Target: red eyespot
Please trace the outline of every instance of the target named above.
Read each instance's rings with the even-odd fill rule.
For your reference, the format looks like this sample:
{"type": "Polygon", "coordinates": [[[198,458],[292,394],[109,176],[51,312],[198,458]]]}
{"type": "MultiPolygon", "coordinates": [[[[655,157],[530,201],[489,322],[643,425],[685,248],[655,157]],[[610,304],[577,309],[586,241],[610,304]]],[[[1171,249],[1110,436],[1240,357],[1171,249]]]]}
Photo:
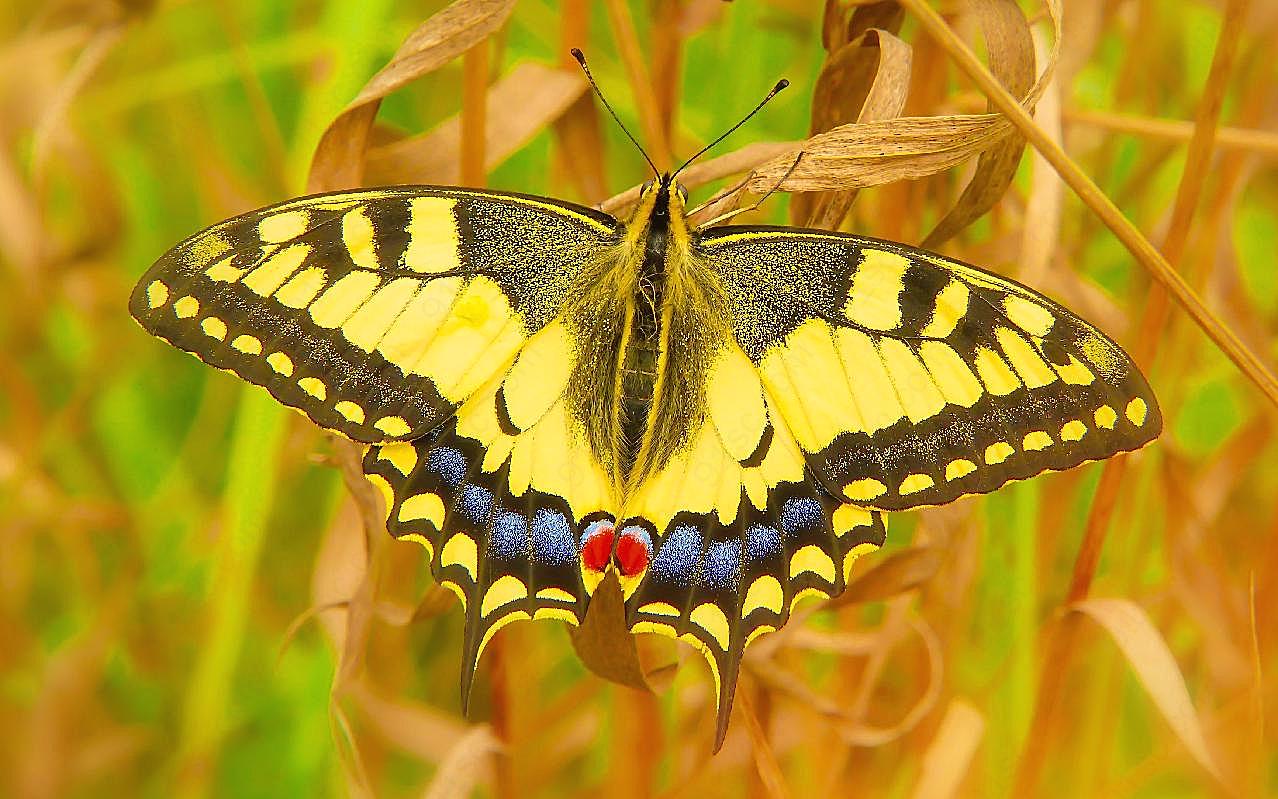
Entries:
{"type": "Polygon", "coordinates": [[[649,547],[646,541],[647,533],[641,528],[626,528],[617,542],[616,561],[621,574],[628,577],[638,575],[648,567],[650,557],[649,547]]]}
{"type": "Polygon", "coordinates": [[[591,571],[602,572],[611,558],[614,536],[614,529],[612,525],[607,523],[598,522],[592,525],[594,529],[587,531],[581,552],[582,562],[591,571]]]}

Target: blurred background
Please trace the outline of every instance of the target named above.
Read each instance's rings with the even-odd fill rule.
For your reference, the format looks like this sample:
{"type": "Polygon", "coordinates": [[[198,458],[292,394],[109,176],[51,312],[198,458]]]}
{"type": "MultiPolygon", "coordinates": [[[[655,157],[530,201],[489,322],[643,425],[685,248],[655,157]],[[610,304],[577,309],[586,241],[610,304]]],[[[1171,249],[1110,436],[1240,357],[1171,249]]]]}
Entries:
{"type": "MultiPolygon", "coordinates": [[[[775,195],[747,221],[825,223],[940,250],[1031,284],[1098,324],[1144,364],[1168,419],[1162,440],[1116,466],[1093,464],[937,509],[891,516],[888,547],[858,565],[859,578],[841,603],[804,605],[804,617],[749,652],[725,749],[712,758],[713,701],[703,659],[681,646],[639,642],[648,661],[666,664],[650,693],[608,683],[583,667],[561,623],[513,624],[483,660],[469,719],[458,708],[461,611],[431,581],[418,547],[393,542],[365,521],[342,472],[352,453],[265,395],[143,334],[124,310],[130,286],[168,246],[214,221],[317,188],[393,182],[462,182],[599,203],[646,179],[644,162],[593,103],[566,49],[582,46],[613,105],[664,167],[733,125],[781,75],[793,86],[723,146],[691,184],[696,202],[793,141],[847,122],[984,113],[986,100],[904,2],[765,0],[460,1],[442,19],[440,1],[20,0],[0,5],[0,797],[127,796],[751,796],[1257,796],[1277,794],[1278,460],[1274,407],[1179,308],[1153,288],[1150,275],[1043,161],[1012,142],[979,145],[938,128],[937,141],[986,158],[932,169],[935,153],[902,153],[876,171],[850,159],[834,195],[775,195]]],[[[1278,66],[1272,56],[1278,10],[1270,1],[1070,0],[1054,60],[1051,8],[1036,2],[977,0],[930,4],[1020,97],[1050,63],[1055,72],[1037,88],[1037,122],[1206,299],[1210,311],[1267,365],[1278,361],[1278,66]]],[[[866,141],[892,142],[891,125],[867,128],[866,141]]]]}

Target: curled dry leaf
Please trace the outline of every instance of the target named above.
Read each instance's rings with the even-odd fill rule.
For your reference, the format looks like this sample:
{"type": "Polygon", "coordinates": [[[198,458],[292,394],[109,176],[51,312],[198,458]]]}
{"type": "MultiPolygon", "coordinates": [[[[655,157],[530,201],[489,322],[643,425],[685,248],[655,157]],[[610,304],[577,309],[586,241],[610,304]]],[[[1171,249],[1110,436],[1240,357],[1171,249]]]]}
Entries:
{"type": "MultiPolygon", "coordinates": [[[[520,149],[540,131],[560,118],[589,89],[582,74],[528,62],[518,66],[489,89],[486,102],[485,149],[485,171],[491,171],[520,149]]],[[[368,154],[367,177],[370,183],[427,183],[454,184],[460,180],[459,159],[461,136],[461,116],[453,116],[428,133],[372,148],[368,154]]]]}
{"type": "Polygon", "coordinates": [[[360,715],[382,740],[399,750],[427,763],[441,763],[449,757],[452,751],[452,744],[467,733],[469,725],[457,717],[424,704],[385,695],[364,678],[352,683],[348,688],[347,694],[360,710],[360,715]]]}
{"type": "Polygon", "coordinates": [[[1190,699],[1183,674],[1165,641],[1144,610],[1133,602],[1121,599],[1090,599],[1073,604],[1070,609],[1096,621],[1113,639],[1155,705],[1194,759],[1217,780],[1222,780],[1221,772],[1208,748],[1201,723],[1190,699]]]}
{"type": "MultiPolygon", "coordinates": [[[[842,125],[812,137],[798,147],[766,162],[752,172],[745,188],[758,194],[776,188],[785,191],[829,191],[859,188],[902,180],[918,179],[953,167],[998,145],[1012,130],[1011,122],[999,114],[927,116],[842,125]],[[804,154],[797,167],[792,169],[798,149],[804,154]]],[[[1023,105],[1031,107],[1036,103],[1052,73],[1057,58],[1060,38],[1060,15],[1057,0],[1048,0],[1046,7],[1054,29],[1053,49],[1041,75],[1023,99],[1023,105]]]]}
{"type": "Polygon", "coordinates": [[[958,795],[960,787],[985,730],[985,719],[971,703],[956,697],[950,701],[943,718],[923,757],[920,776],[911,795],[912,799],[946,799],[958,795]]]}
{"type": "Polygon", "coordinates": [[[509,16],[515,4],[514,0],[457,0],[429,18],[410,35],[388,64],[370,79],[358,95],[328,127],[322,135],[311,162],[308,190],[314,192],[360,185],[363,179],[364,159],[378,107],[385,96],[413,80],[438,68],[481,42],[499,29],[509,16]]]}
{"type": "MultiPolygon", "coordinates": [[[[814,98],[814,109],[823,106],[821,99],[822,92],[838,90],[859,109],[852,119],[832,118],[822,121],[823,131],[853,120],[860,123],[897,118],[903,110],[908,92],[912,61],[911,47],[887,30],[871,29],[833,55],[818,80],[817,94],[814,98]]],[[[804,224],[829,229],[838,229],[856,197],[856,188],[824,195],[815,199],[810,210],[802,217],[804,224]]],[[[792,204],[792,215],[804,211],[801,204],[792,204]]],[[[818,123],[817,114],[814,110],[814,132],[818,123]]]]}
{"type": "Polygon", "coordinates": [[[907,117],[841,126],[797,144],[753,170],[745,189],[760,194],[779,185],[781,191],[830,191],[865,187],[925,177],[958,165],[993,145],[1010,130],[1011,125],[996,114],[977,114],[928,117],[907,117]],[[791,168],[799,151],[803,158],[787,179],[781,180],[791,168]]]}
{"type": "Polygon", "coordinates": [[[941,552],[933,547],[913,547],[894,552],[884,558],[871,569],[848,585],[843,594],[828,603],[828,608],[888,599],[918,587],[932,578],[938,571],[942,562],[941,552]]]}
{"type": "MultiPolygon", "coordinates": [[[[940,642],[933,630],[921,619],[910,614],[908,618],[909,626],[918,636],[924,646],[928,663],[927,683],[918,699],[895,724],[886,727],[870,725],[848,713],[846,709],[821,692],[813,689],[801,678],[782,668],[771,658],[747,657],[743,663],[755,677],[778,693],[787,695],[799,703],[835,720],[839,735],[848,743],[855,746],[878,747],[896,740],[916,727],[931,711],[939,699],[942,687],[943,661],[940,642]]],[[[904,634],[886,637],[883,647],[893,647],[909,637],[904,634]]]]}
{"type": "Polygon", "coordinates": [[[460,799],[471,795],[475,787],[485,779],[487,764],[491,762],[491,756],[500,749],[501,743],[488,725],[476,725],[458,739],[440,765],[427,789],[423,795],[424,799],[460,799]]]}
{"type": "MultiPolygon", "coordinates": [[[[822,41],[828,55],[813,90],[810,136],[850,122],[899,116],[908,89],[909,63],[905,65],[900,105],[890,112],[877,113],[869,109],[875,104],[876,84],[890,83],[884,63],[889,53],[880,45],[875,28],[895,37],[905,14],[895,0],[883,0],[849,8],[841,3],[827,2],[824,10],[822,41]]],[[[817,220],[834,215],[831,210],[817,207],[831,205],[844,206],[844,215],[855,197],[855,190],[837,195],[795,194],[789,209],[792,223],[800,225],[820,224],[817,220]]]]}
{"type": "MultiPolygon", "coordinates": [[[[1015,0],[967,0],[966,6],[979,22],[985,40],[990,70],[1010,92],[1019,97],[1027,94],[1034,80],[1035,52],[1029,24],[1015,0]]],[[[923,241],[923,247],[935,248],[956,234],[992,207],[1010,185],[1025,147],[1025,140],[1013,130],[1002,140],[981,154],[975,171],[955,205],[923,241]]],[[[987,109],[994,110],[991,102],[987,109]]]]}

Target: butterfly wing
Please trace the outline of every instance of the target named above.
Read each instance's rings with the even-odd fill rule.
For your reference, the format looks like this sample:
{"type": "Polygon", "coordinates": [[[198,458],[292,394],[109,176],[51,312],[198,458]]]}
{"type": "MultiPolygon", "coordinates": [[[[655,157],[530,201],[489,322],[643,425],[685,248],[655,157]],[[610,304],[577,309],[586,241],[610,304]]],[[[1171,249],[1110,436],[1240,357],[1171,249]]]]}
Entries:
{"type": "Polygon", "coordinates": [[[388,530],[397,538],[416,541],[426,548],[436,580],[458,595],[466,614],[462,675],[463,704],[467,701],[476,664],[487,642],[500,627],[515,620],[553,618],[576,624],[583,620],[593,583],[588,585],[578,557],[580,537],[597,522],[611,525],[615,500],[610,480],[594,456],[566,398],[572,374],[572,334],[561,318],[551,321],[528,340],[509,369],[498,374],[472,395],[448,422],[420,439],[372,446],[363,461],[366,474],[384,493],[388,530]]]}
{"type": "Polygon", "coordinates": [[[811,478],[793,434],[741,348],[726,341],[709,364],[703,415],[689,430],[688,441],[661,470],[644,482],[629,505],[621,533],[653,541],[651,563],[627,598],[627,620],[633,632],[657,632],[692,644],[707,657],[715,683],[718,712],[716,750],[726,733],[740,660],[747,645],[762,634],[782,628],[797,601],[806,596],[834,597],[843,591],[854,559],[881,546],[886,535],[882,514],[838,500],[811,478]]]}
{"type": "Polygon", "coordinates": [[[1163,423],[1152,391],[1129,357],[1101,332],[1057,304],[1019,284],[938,255],[883,241],[814,231],[739,227],[712,230],[699,239],[699,246],[727,292],[735,338],[760,375],[765,392],[791,430],[812,473],[829,493],[856,504],[888,511],[949,502],[963,495],[989,492],[1008,482],[1137,449],[1157,437],[1163,423]]]}
{"type": "Polygon", "coordinates": [[[611,217],[577,206],[519,195],[430,187],[393,187],[306,197],[249,213],[196,233],[163,256],[139,282],[130,300],[130,311],[148,332],[270,391],[281,402],[302,411],[320,425],[364,443],[414,439],[433,429],[510,362],[525,341],[554,318],[575,275],[615,239],[618,224],[611,217]]]}

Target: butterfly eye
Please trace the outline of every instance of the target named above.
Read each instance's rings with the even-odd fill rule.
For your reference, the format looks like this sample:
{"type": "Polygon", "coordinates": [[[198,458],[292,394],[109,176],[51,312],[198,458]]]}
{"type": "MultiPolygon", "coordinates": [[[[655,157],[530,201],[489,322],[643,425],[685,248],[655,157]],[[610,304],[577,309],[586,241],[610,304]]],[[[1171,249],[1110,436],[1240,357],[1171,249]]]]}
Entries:
{"type": "Polygon", "coordinates": [[[685,186],[680,183],[676,183],[676,188],[682,200],[686,203],[688,196],[688,192],[685,186]]]}
{"type": "Polygon", "coordinates": [[[655,181],[654,179],[650,179],[641,185],[641,194],[646,193],[654,186],[655,181]]]}

